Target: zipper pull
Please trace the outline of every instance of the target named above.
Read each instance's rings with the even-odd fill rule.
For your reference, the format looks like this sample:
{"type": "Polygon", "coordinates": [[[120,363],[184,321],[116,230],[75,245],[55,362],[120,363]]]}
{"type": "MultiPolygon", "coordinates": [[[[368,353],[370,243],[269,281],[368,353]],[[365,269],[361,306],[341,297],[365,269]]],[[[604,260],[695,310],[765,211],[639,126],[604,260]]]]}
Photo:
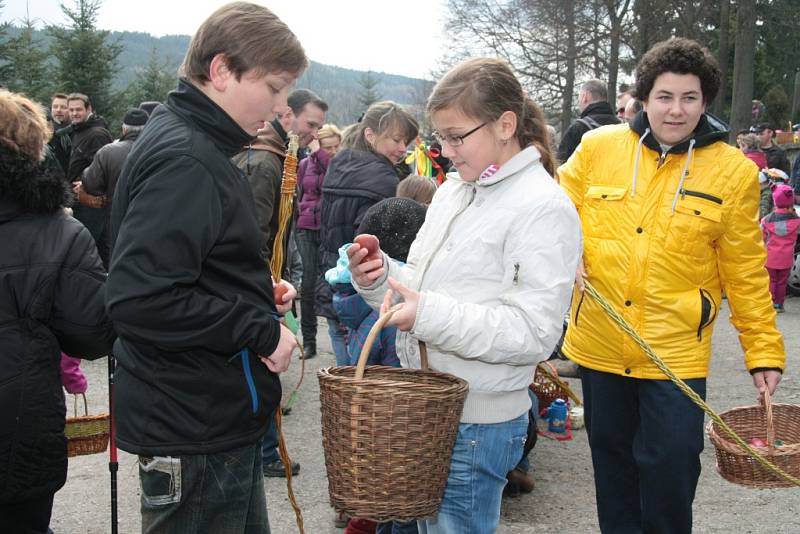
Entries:
{"type": "Polygon", "coordinates": [[[515,262],[514,267],[514,274],[512,282],[513,285],[516,285],[518,283],[519,277],[520,264],[515,262]]]}
{"type": "Polygon", "coordinates": [[[664,163],[667,156],[667,152],[663,152],[660,156],[658,160],[658,167],[661,167],[664,163]]]}

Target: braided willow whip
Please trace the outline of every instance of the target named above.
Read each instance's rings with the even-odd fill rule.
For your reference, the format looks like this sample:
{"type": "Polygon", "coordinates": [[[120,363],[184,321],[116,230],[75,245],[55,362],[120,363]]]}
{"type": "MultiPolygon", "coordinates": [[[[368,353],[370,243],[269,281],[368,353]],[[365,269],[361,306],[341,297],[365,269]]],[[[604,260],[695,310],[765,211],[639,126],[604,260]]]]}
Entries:
{"type": "MultiPolygon", "coordinates": [[[[289,134],[290,140],[284,163],[278,215],[278,228],[276,232],[270,266],[272,277],[276,282],[280,282],[284,265],[284,243],[293,212],[293,206],[297,180],[297,155],[299,144],[297,135],[289,134]]],[[[275,418],[276,429],[279,436],[279,454],[284,466],[286,475],[288,496],[296,517],[297,525],[300,533],[304,534],[304,528],[302,514],[295,497],[292,485],[292,465],[282,428],[282,413],[280,405],[276,411],[275,418]]],[[[291,395],[290,399],[295,395],[303,381],[304,373],[304,358],[301,346],[301,363],[300,378],[291,395]]]]}
{"type": "Polygon", "coordinates": [[[606,312],[612,320],[636,342],[655,365],[685,394],[698,406],[734,441],[766,469],[800,487],[800,480],[779,468],[745,442],[725,421],[708,406],[702,398],[684,382],[673,373],[649,345],[599,293],[589,282],[585,280],[585,292],[595,300],[606,312]]]}

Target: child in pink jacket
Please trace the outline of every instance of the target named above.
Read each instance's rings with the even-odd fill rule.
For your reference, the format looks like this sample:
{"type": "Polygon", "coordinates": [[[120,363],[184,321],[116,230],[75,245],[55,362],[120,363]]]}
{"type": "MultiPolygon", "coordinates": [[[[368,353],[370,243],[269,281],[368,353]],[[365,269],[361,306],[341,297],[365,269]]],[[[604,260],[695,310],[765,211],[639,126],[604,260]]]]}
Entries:
{"type": "Polygon", "coordinates": [[[774,210],[761,220],[761,226],[767,251],[767,260],[766,265],[770,279],[770,290],[775,310],[780,314],[784,311],[784,303],[787,283],[794,259],[794,250],[800,228],[800,219],[794,209],[794,191],[789,185],[776,185],[773,189],[774,210]]]}

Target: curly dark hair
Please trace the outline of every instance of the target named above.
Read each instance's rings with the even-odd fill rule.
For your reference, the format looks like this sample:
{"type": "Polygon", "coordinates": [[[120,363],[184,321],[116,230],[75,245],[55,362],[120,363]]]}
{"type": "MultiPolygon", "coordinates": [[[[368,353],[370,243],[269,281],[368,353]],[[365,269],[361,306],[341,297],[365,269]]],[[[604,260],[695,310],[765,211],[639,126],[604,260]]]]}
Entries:
{"type": "Polygon", "coordinates": [[[644,55],[636,67],[635,75],[636,79],[633,96],[642,101],[646,101],[657,77],[662,74],[668,72],[679,74],[693,74],[699,78],[704,101],[706,105],[710,105],[718,93],[721,81],[721,74],[716,60],[708,49],[693,40],[684,38],[672,38],[656,44],[648,51],[644,55]]]}

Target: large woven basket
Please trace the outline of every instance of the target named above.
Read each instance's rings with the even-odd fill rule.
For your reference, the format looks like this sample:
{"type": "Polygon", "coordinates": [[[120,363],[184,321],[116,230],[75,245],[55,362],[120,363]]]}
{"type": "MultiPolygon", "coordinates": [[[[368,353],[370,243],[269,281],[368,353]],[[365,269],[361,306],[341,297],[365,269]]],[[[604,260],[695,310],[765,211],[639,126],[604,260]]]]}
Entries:
{"type": "MultiPolygon", "coordinates": [[[[104,452],[108,445],[110,429],[110,414],[88,415],[88,407],[85,395],[81,394],[83,398],[85,416],[77,416],[66,419],[65,432],[67,439],[67,453],[69,457],[94,454],[104,452]]],[[[77,396],[75,410],[77,414],[77,396]]]]}
{"type": "Polygon", "coordinates": [[[380,318],[370,333],[364,346],[357,367],[347,366],[321,369],[318,373],[321,401],[323,443],[331,504],[337,510],[350,516],[382,522],[393,520],[406,521],[435,515],[440,505],[449,472],[451,455],[468,386],[464,380],[447,374],[427,370],[427,358],[424,344],[420,343],[422,370],[417,370],[365,365],[376,334],[391,315],[391,311],[380,318]]]}
{"type": "MultiPolygon", "coordinates": [[[[772,403],[768,391],[763,406],[750,406],[736,408],[720,413],[720,417],[742,438],[747,442],[754,438],[766,439],[768,447],[761,449],[765,457],[776,466],[794,477],[800,478],[800,406],[796,405],[772,403]],[[782,446],[774,447],[775,439],[783,442],[782,446]]],[[[793,487],[794,483],[768,470],[759,463],[746,451],[729,437],[714,421],[710,421],[706,428],[711,442],[716,449],[717,471],[728,481],[747,486],[763,488],[793,487]]]]}

